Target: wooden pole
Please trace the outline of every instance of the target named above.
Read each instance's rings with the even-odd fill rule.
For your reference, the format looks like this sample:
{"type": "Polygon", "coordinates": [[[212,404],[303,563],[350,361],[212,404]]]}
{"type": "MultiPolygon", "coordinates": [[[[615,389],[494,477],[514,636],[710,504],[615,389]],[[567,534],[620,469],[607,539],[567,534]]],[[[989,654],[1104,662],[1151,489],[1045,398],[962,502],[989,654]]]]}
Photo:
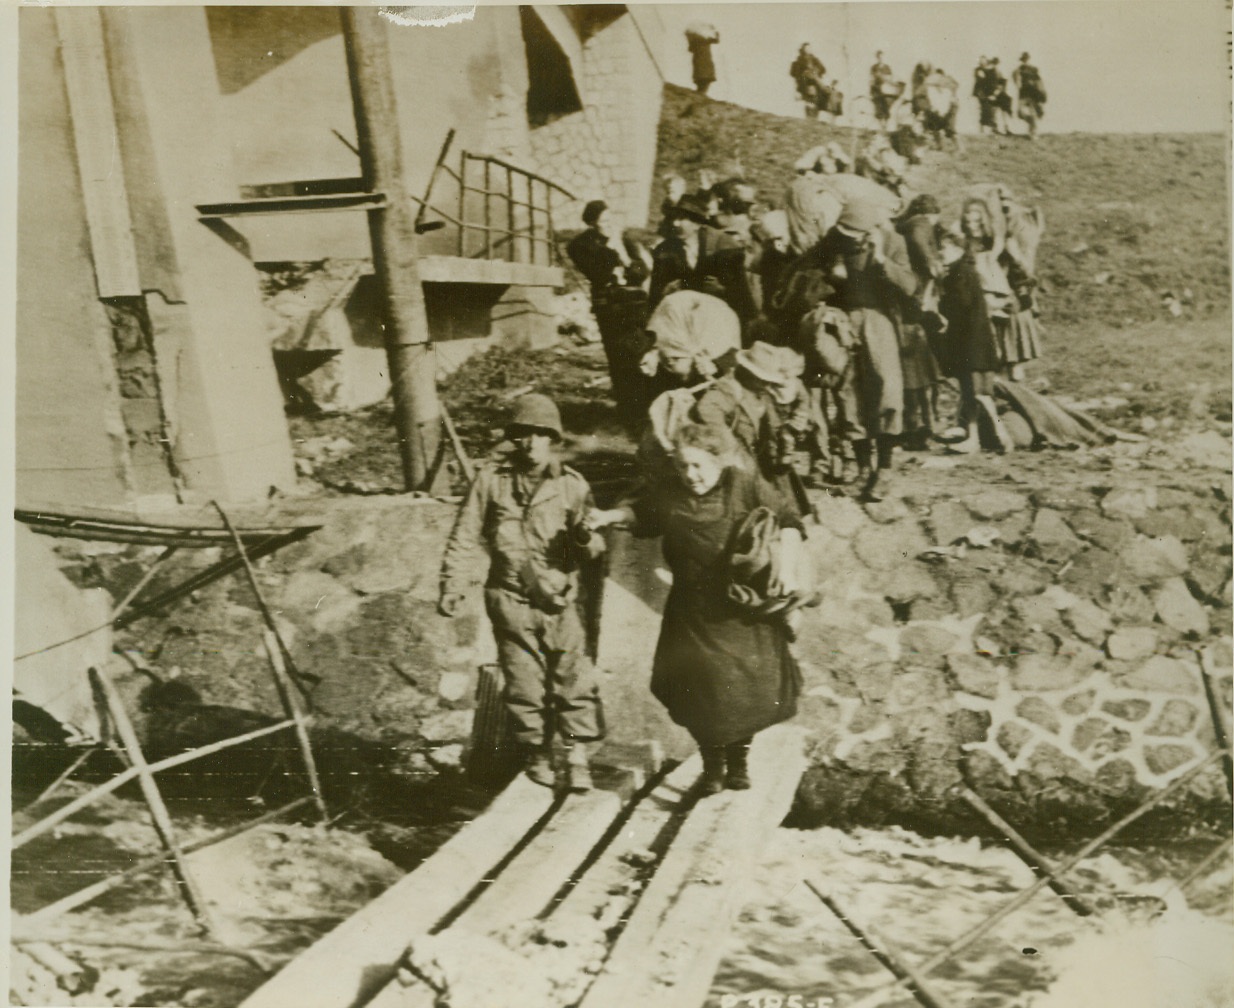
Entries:
{"type": "MultiPolygon", "coordinates": [[[[75,799],[13,837],[10,842],[10,850],[15,850],[46,832],[104,796],[111,793],[138,776],[137,768],[130,766],[109,780],[75,799]]],[[[148,766],[152,773],[191,762],[211,754],[264,737],[292,726],[294,722],[289,719],[242,735],[233,737],[163,759],[148,766]]]]}
{"type": "Polygon", "coordinates": [[[810,881],[805,879],[805,884],[881,964],[906,985],[907,989],[924,1008],[948,1008],[947,1004],[929,985],[921,974],[907,963],[882,935],[878,934],[870,925],[861,926],[832,898],[823,892],[810,881]]]}
{"type": "Polygon", "coordinates": [[[1229,739],[1222,711],[1222,706],[1217,697],[1212,676],[1208,667],[1207,652],[1202,649],[1195,649],[1196,656],[1200,671],[1200,677],[1207,703],[1213,727],[1215,739],[1219,747],[1228,751],[1222,760],[1222,767],[1226,780],[1228,793],[1234,800],[1234,764],[1229,753],[1229,739]]]}
{"type": "Polygon", "coordinates": [[[163,801],[152,771],[143,754],[137,735],[117,690],[104,669],[91,668],[91,676],[100,689],[128,757],[137,775],[142,792],[151,813],[156,831],[171,858],[170,866],[183,899],[199,925],[208,933],[217,933],[218,929],[202,896],[188,869],[184,856],[177,842],[171,817],[163,801]]]}
{"type": "MultiPolygon", "coordinates": [[[[918,972],[926,975],[954,957],[985,935],[1005,918],[1028,902],[1047,885],[1050,878],[1066,873],[1106,844],[1129,825],[1184,788],[1216,760],[1227,753],[1224,749],[1211,753],[1162,790],[1155,793],[1076,852],[1057,864],[1047,876],[1039,879],[918,967],[918,972]]],[[[903,984],[898,981],[867,995],[850,1008],[873,1008],[881,1004],[903,984]]]]}
{"type": "Polygon", "coordinates": [[[1095,912],[1093,907],[1082,898],[1069,890],[1073,887],[1065,885],[1053,874],[1056,870],[1054,865],[1036,850],[1008,823],[978,795],[966,786],[961,785],[955,789],[955,793],[980,814],[1006,839],[1024,861],[1048,880],[1049,887],[1079,916],[1090,916],[1095,912]]]}
{"type": "Polygon", "coordinates": [[[395,418],[406,491],[424,489],[431,464],[438,454],[440,427],[434,349],[430,341],[419,271],[415,221],[405,187],[399,124],[385,23],[376,7],[342,7],[341,16],[363,179],[367,190],[385,194],[385,205],[368,212],[374,268],[382,290],[384,303],[384,338],[390,373],[395,418]]]}
{"type": "Polygon", "coordinates": [[[1194,868],[1178,884],[1180,890],[1184,893],[1204,877],[1218,861],[1229,857],[1231,845],[1234,841],[1228,838],[1219,844],[1194,868]]]}
{"type": "Polygon", "coordinates": [[[328,820],[329,816],[323,797],[307,727],[307,720],[285,663],[285,657],[288,653],[260,587],[245,545],[218,501],[212,501],[233,540],[265,624],[263,638],[276,684],[286,715],[293,720],[299,748],[315,801],[323,821],[328,820]]]}

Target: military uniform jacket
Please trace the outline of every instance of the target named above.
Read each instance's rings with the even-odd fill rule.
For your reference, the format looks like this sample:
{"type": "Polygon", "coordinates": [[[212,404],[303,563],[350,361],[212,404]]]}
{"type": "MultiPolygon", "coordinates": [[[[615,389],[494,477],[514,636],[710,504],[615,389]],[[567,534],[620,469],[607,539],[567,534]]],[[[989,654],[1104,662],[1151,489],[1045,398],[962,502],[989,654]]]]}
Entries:
{"type": "Polygon", "coordinates": [[[485,586],[507,590],[532,600],[537,594],[574,595],[579,561],[598,555],[603,550],[603,539],[587,530],[585,520],[592,503],[589,485],[579,473],[555,460],[540,474],[521,474],[508,460],[487,463],[480,468],[456,519],[443,557],[441,593],[459,594],[480,581],[475,560],[486,551],[490,560],[485,586]]]}

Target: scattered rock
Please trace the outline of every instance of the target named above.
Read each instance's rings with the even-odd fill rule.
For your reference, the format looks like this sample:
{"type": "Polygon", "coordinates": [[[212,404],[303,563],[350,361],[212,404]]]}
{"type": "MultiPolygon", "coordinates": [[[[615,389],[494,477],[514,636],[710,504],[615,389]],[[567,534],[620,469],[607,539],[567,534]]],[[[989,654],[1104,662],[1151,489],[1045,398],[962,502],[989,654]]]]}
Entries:
{"type": "Polygon", "coordinates": [[[1150,598],[1138,587],[1115,586],[1106,595],[1106,610],[1116,623],[1146,624],[1152,621],[1155,615],[1155,608],[1150,598]]]}
{"type": "Polygon", "coordinates": [[[1176,448],[1180,456],[1196,465],[1231,472],[1231,443],[1228,438],[1213,430],[1208,430],[1191,434],[1179,441],[1176,448]]]}
{"type": "Polygon", "coordinates": [[[1073,532],[1060,512],[1042,507],[1036,514],[1028,536],[1028,540],[1037,556],[1048,562],[1061,564],[1070,559],[1083,549],[1084,544],[1073,532]]]}
{"type": "Polygon", "coordinates": [[[474,713],[472,710],[448,710],[433,715],[423,720],[419,727],[419,734],[429,743],[441,743],[464,739],[470,735],[474,713]]]}
{"type": "Polygon", "coordinates": [[[928,523],[935,545],[948,546],[962,539],[971,524],[972,519],[967,509],[960,502],[948,500],[937,503],[931,508],[928,523]]]}
{"type": "Polygon", "coordinates": [[[1135,539],[1119,553],[1119,560],[1127,572],[1142,583],[1158,581],[1178,576],[1186,572],[1188,565],[1186,547],[1176,537],[1168,536],[1154,538],[1138,535],[1135,539]]]}
{"type": "Polygon", "coordinates": [[[1094,786],[1107,794],[1120,796],[1125,795],[1139,782],[1135,767],[1125,759],[1117,758],[1103,763],[1098,769],[1093,780],[1094,786]]]}
{"type": "Polygon", "coordinates": [[[886,571],[904,567],[912,562],[929,545],[914,521],[901,521],[893,524],[879,526],[867,525],[858,531],[853,542],[854,552],[863,563],[876,570],[886,571]]]}
{"type": "Polygon", "coordinates": [[[1181,633],[1201,634],[1207,631],[1209,627],[1208,615],[1204,608],[1191,594],[1183,578],[1175,577],[1166,581],[1154,596],[1156,613],[1163,623],[1181,633]]]}
{"type": "MultiPolygon", "coordinates": [[[[1104,719],[1099,717],[1087,718],[1075,727],[1070,744],[1077,752],[1084,752],[1102,740],[1103,754],[1125,750],[1130,744],[1131,738],[1129,733],[1112,725],[1104,719]]],[[[1087,753],[1090,758],[1095,758],[1099,753],[1087,753]]]]}
{"type": "Polygon", "coordinates": [[[1022,725],[1012,722],[1005,722],[999,726],[996,737],[997,745],[1013,759],[1017,757],[1024,746],[1032,737],[1032,733],[1022,725]]]}
{"type": "Polygon", "coordinates": [[[438,696],[450,702],[456,702],[464,698],[470,690],[472,681],[470,676],[465,673],[457,671],[450,671],[442,674],[438,684],[438,696]]]}
{"type": "Polygon", "coordinates": [[[1030,754],[1025,768],[1028,773],[1044,781],[1070,781],[1083,784],[1089,782],[1094,775],[1078,761],[1054,745],[1039,741],[1030,754]]]}
{"type": "Polygon", "coordinates": [[[877,524],[885,525],[910,517],[910,512],[904,501],[897,497],[889,497],[881,501],[867,504],[864,508],[866,515],[877,524]]]}
{"type": "Polygon", "coordinates": [[[1001,489],[990,489],[967,498],[965,504],[973,516],[984,521],[997,521],[1024,510],[1029,504],[1029,499],[1023,494],[1001,489]]]}
{"type": "Polygon", "coordinates": [[[859,504],[847,497],[823,496],[816,501],[816,510],[820,526],[837,536],[847,539],[853,536],[857,530],[867,523],[867,518],[859,504]]]}
{"type": "Polygon", "coordinates": [[[1106,517],[1125,520],[1143,518],[1157,507],[1157,495],[1156,488],[1152,486],[1114,488],[1100,500],[1100,510],[1106,517]]]}
{"type": "Polygon", "coordinates": [[[1122,660],[1138,660],[1152,655],[1156,649],[1158,637],[1156,631],[1149,627],[1130,626],[1121,628],[1110,635],[1106,641],[1106,649],[1111,658],[1122,660]]]}
{"type": "Polygon", "coordinates": [[[959,636],[940,626],[926,623],[907,626],[901,633],[900,638],[901,649],[904,653],[934,657],[941,656],[949,653],[959,641],[959,636]]]}
{"type": "Polygon", "coordinates": [[[1069,695],[1064,700],[1061,705],[1062,712],[1073,717],[1081,715],[1090,709],[1095,698],[1095,692],[1091,690],[1086,690],[1069,695]]]}

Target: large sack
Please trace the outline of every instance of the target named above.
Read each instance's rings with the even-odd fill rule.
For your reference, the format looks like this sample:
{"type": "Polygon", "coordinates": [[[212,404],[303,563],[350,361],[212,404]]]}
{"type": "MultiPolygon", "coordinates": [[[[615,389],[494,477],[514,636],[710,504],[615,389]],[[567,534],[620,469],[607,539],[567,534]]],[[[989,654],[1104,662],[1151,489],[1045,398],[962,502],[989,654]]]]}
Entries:
{"type": "Polygon", "coordinates": [[[655,334],[656,348],[663,357],[690,357],[703,366],[699,373],[708,374],[707,365],[729,351],[739,349],[741,344],[741,324],[735,312],[720,299],[711,295],[688,290],[680,290],[665,296],[646,323],[646,329],[655,334]]]}

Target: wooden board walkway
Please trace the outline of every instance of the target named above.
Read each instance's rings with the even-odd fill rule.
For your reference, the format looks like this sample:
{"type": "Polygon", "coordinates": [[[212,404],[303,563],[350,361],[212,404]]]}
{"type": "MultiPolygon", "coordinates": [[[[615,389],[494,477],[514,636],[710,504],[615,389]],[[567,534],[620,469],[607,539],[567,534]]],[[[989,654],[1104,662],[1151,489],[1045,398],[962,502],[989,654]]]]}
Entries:
{"type": "MultiPolygon", "coordinates": [[[[246,1001],[241,1008],[281,1008],[292,1003],[317,1008],[430,1008],[440,991],[401,966],[404,951],[419,940],[447,942],[465,950],[475,942],[475,970],[486,970],[485,953],[502,940],[537,972],[536,947],[519,945],[518,933],[537,926],[608,941],[600,959],[579,972],[561,1004],[589,1008],[648,1003],[679,1006],[701,1004],[723,953],[725,937],[739,910],[761,846],[787,813],[805,764],[803,731],[781,725],[757,736],[751,755],[752,789],[698,799],[693,786],[701,770],[697,755],[657,778],[627,802],[613,792],[599,791],[554,800],[548,791],[519,777],[478,817],[412,873],[298,957],[246,1001]]],[[[508,1004],[523,1004],[512,990],[508,1004]]]]}

